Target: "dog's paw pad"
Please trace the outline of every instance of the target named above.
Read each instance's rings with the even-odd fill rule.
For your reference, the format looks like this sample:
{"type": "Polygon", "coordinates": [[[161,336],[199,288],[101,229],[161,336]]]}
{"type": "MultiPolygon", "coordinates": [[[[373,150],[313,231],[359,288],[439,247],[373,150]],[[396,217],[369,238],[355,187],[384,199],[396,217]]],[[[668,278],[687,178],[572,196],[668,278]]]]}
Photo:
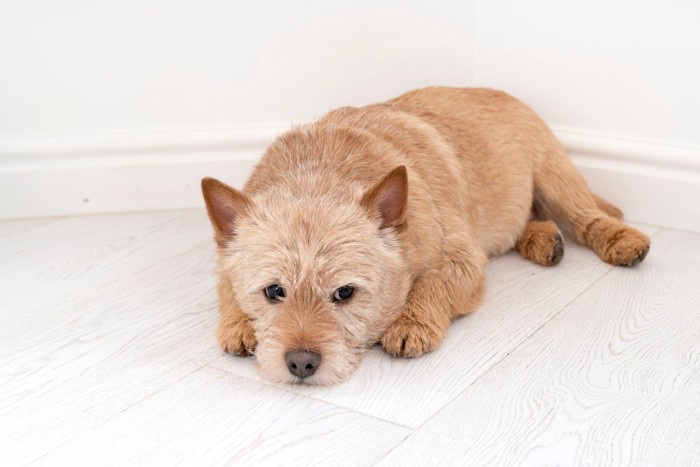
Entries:
{"type": "Polygon", "coordinates": [[[221,325],[217,332],[218,341],[220,346],[225,352],[242,356],[249,356],[253,353],[257,344],[257,340],[251,327],[247,320],[234,323],[236,324],[221,325]]]}
{"type": "Polygon", "coordinates": [[[437,328],[421,324],[409,319],[402,317],[392,324],[381,338],[381,344],[386,352],[395,357],[417,357],[438,347],[444,335],[437,328]]]}

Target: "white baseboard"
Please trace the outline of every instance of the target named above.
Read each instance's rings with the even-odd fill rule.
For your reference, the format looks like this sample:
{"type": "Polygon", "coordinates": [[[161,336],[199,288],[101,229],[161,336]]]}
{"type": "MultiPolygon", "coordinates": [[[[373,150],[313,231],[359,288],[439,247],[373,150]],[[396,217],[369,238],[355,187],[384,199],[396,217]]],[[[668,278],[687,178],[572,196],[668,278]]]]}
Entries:
{"type": "Polygon", "coordinates": [[[568,150],[574,163],[584,176],[593,191],[621,208],[627,220],[696,232],[700,232],[700,148],[628,139],[565,129],[555,129],[555,133],[568,150]]]}
{"type": "MultiPolygon", "coordinates": [[[[171,131],[33,141],[0,141],[0,218],[19,218],[133,211],[203,207],[199,185],[202,176],[213,176],[238,187],[242,185],[267,145],[289,126],[276,124],[263,127],[171,131]]],[[[569,150],[575,163],[584,175],[594,191],[619,206],[632,221],[700,232],[700,148],[687,147],[625,139],[558,128],[555,132],[569,150]]]]}
{"type": "Polygon", "coordinates": [[[19,218],[136,211],[192,208],[203,206],[199,182],[203,176],[213,176],[238,187],[242,186],[267,145],[289,125],[271,125],[266,127],[237,127],[116,134],[34,141],[20,140],[0,142],[0,218],[19,218]]]}

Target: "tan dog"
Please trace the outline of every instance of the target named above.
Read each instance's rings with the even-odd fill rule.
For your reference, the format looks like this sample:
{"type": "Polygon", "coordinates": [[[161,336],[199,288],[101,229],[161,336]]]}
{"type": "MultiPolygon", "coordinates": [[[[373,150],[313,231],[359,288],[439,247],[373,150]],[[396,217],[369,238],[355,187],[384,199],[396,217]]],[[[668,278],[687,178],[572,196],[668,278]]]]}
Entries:
{"type": "Polygon", "coordinates": [[[218,249],[219,297],[222,316],[217,336],[224,351],[248,356],[255,350],[258,365],[265,377],[274,381],[332,385],[348,377],[359,363],[366,348],[379,341],[392,356],[416,357],[439,346],[453,317],[474,311],[484,293],[484,267],[488,258],[515,248],[524,257],[546,266],[556,264],[563,255],[562,239],[554,220],[568,227],[577,241],[592,248],[601,259],[613,265],[633,265],[643,260],[650,246],[650,238],[620,222],[621,211],[592,194],[547,125],[524,104],[502,92],[486,89],[428,88],[411,92],[383,104],[334,110],[316,122],[289,131],[270,146],[241,193],[209,177],[201,182],[218,249]]]}

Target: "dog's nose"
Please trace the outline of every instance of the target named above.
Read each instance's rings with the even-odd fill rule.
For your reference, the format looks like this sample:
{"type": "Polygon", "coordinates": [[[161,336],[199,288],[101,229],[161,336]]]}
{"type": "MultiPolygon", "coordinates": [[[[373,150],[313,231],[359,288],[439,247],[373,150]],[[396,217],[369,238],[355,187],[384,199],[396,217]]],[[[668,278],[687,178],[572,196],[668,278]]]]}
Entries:
{"type": "Polygon", "coordinates": [[[303,379],[314,374],[320,363],[321,357],[319,353],[302,350],[295,350],[289,351],[285,354],[285,360],[290,373],[298,377],[303,379]]]}

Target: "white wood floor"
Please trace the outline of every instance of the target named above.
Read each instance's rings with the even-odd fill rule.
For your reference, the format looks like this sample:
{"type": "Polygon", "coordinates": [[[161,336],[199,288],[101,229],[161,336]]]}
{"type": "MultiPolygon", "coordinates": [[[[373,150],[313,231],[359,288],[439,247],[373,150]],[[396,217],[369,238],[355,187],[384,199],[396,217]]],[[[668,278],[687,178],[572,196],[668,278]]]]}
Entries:
{"type": "Polygon", "coordinates": [[[351,380],[332,388],[285,387],[268,384],[258,377],[253,360],[225,355],[217,348],[213,334],[217,319],[211,231],[203,210],[193,210],[0,222],[0,465],[93,465],[114,464],[349,465],[700,465],[700,235],[638,225],[653,238],[651,253],[643,264],[634,269],[610,268],[585,249],[568,242],[564,260],[557,268],[542,268],[511,254],[497,259],[488,266],[489,288],[485,302],[475,314],[455,321],[442,348],[416,360],[397,360],[373,348],[351,380]]]}

